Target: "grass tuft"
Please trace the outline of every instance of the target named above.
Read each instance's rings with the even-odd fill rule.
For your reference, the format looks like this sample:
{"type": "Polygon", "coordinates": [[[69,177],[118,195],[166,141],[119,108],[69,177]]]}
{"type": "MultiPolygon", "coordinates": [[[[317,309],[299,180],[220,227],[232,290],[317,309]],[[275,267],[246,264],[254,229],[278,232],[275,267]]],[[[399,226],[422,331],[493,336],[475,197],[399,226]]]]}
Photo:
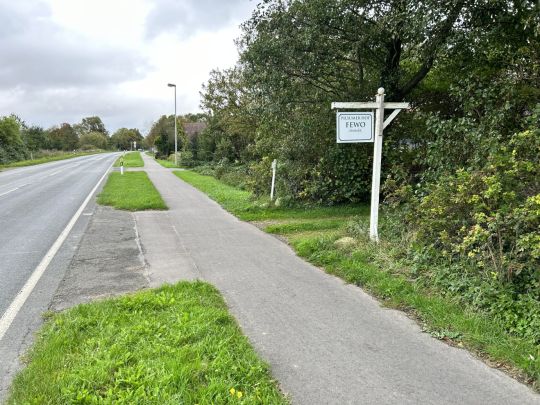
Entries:
{"type": "Polygon", "coordinates": [[[28,357],[28,365],[14,380],[7,404],[37,403],[58,404],[74,403],[165,404],[181,403],[188,404],[287,404],[269,373],[268,368],[258,357],[227,310],[225,303],[214,287],[202,282],[183,282],[178,284],[141,292],[123,297],[79,306],[54,316],[47,321],[28,357]]]}
{"type": "Polygon", "coordinates": [[[145,172],[131,172],[127,171],[123,175],[117,172],[111,172],[103,190],[98,196],[97,200],[98,204],[111,206],[118,209],[133,211],[154,209],[155,210],[166,210],[168,208],[157,190],[145,172]]]}

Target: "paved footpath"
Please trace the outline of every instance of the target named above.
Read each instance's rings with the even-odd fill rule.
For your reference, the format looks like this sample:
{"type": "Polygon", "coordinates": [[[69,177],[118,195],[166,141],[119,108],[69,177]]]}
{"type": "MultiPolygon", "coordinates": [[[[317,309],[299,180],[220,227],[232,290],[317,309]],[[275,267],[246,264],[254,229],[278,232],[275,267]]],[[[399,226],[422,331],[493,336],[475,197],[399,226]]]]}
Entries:
{"type": "Polygon", "coordinates": [[[146,259],[155,284],[165,280],[201,278],[213,284],[221,291],[243,330],[257,350],[270,365],[273,374],[294,404],[316,405],[321,404],[540,404],[540,397],[525,386],[476,359],[464,350],[451,347],[422,332],[417,324],[401,312],[381,307],[377,301],[357,287],[347,284],[298,258],[286,244],[229,214],[205,195],[179,179],[168,169],[163,168],[150,158],[144,155],[146,171],[170,208],[168,212],[136,213],[137,225],[146,259]],[[164,252],[174,253],[166,258],[164,252]]]}

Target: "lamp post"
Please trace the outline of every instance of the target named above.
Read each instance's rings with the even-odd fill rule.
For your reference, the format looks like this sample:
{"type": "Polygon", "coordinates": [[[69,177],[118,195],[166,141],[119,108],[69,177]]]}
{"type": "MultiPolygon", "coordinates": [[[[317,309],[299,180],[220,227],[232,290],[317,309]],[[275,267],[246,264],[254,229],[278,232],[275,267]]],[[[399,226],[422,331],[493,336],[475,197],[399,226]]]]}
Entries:
{"type": "Polygon", "coordinates": [[[176,110],[177,106],[176,89],[176,84],[168,83],[168,87],[173,87],[174,89],[174,129],[175,149],[175,166],[178,166],[177,157],[177,114],[176,110]]]}

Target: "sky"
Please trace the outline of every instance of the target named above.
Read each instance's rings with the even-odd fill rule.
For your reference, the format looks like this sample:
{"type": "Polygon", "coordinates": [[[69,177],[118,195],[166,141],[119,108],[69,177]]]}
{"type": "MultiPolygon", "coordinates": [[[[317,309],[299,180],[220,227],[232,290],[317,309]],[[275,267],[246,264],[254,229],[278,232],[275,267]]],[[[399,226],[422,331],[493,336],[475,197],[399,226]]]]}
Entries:
{"type": "Polygon", "coordinates": [[[206,82],[212,69],[232,67],[239,57],[234,41],[240,34],[239,25],[250,17],[256,5],[255,0],[0,0],[0,116],[14,113],[30,125],[38,125],[46,128],[66,122],[73,124],[88,116],[100,116],[110,133],[121,127],[138,128],[145,134],[162,114],[174,114],[174,90],[166,84],[174,82],[177,86],[177,114],[200,111],[199,104],[202,84],[206,82]]]}

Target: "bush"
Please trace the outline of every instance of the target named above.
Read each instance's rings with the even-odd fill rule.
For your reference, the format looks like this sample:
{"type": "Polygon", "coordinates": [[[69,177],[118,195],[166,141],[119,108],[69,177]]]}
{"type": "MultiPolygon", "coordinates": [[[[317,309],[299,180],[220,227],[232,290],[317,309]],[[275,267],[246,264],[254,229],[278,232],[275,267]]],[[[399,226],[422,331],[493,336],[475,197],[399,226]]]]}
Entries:
{"type": "Polygon", "coordinates": [[[27,158],[28,154],[27,150],[21,138],[20,126],[17,120],[13,117],[0,117],[0,164],[5,164],[27,158]]]}
{"type": "MultiPolygon", "coordinates": [[[[185,167],[191,167],[195,166],[196,163],[194,159],[193,153],[190,151],[183,151],[179,153],[178,165],[185,167]]],[[[174,153],[172,156],[174,162],[174,153]]]]}
{"type": "Polygon", "coordinates": [[[474,263],[478,270],[487,276],[496,277],[503,281],[517,281],[521,278],[540,277],[540,235],[537,231],[540,227],[540,129],[532,128],[514,135],[507,146],[503,146],[490,156],[483,169],[474,171],[458,170],[454,175],[443,178],[429,190],[429,194],[421,199],[417,209],[415,222],[418,228],[418,239],[424,243],[441,250],[444,255],[465,258],[474,263]]]}

